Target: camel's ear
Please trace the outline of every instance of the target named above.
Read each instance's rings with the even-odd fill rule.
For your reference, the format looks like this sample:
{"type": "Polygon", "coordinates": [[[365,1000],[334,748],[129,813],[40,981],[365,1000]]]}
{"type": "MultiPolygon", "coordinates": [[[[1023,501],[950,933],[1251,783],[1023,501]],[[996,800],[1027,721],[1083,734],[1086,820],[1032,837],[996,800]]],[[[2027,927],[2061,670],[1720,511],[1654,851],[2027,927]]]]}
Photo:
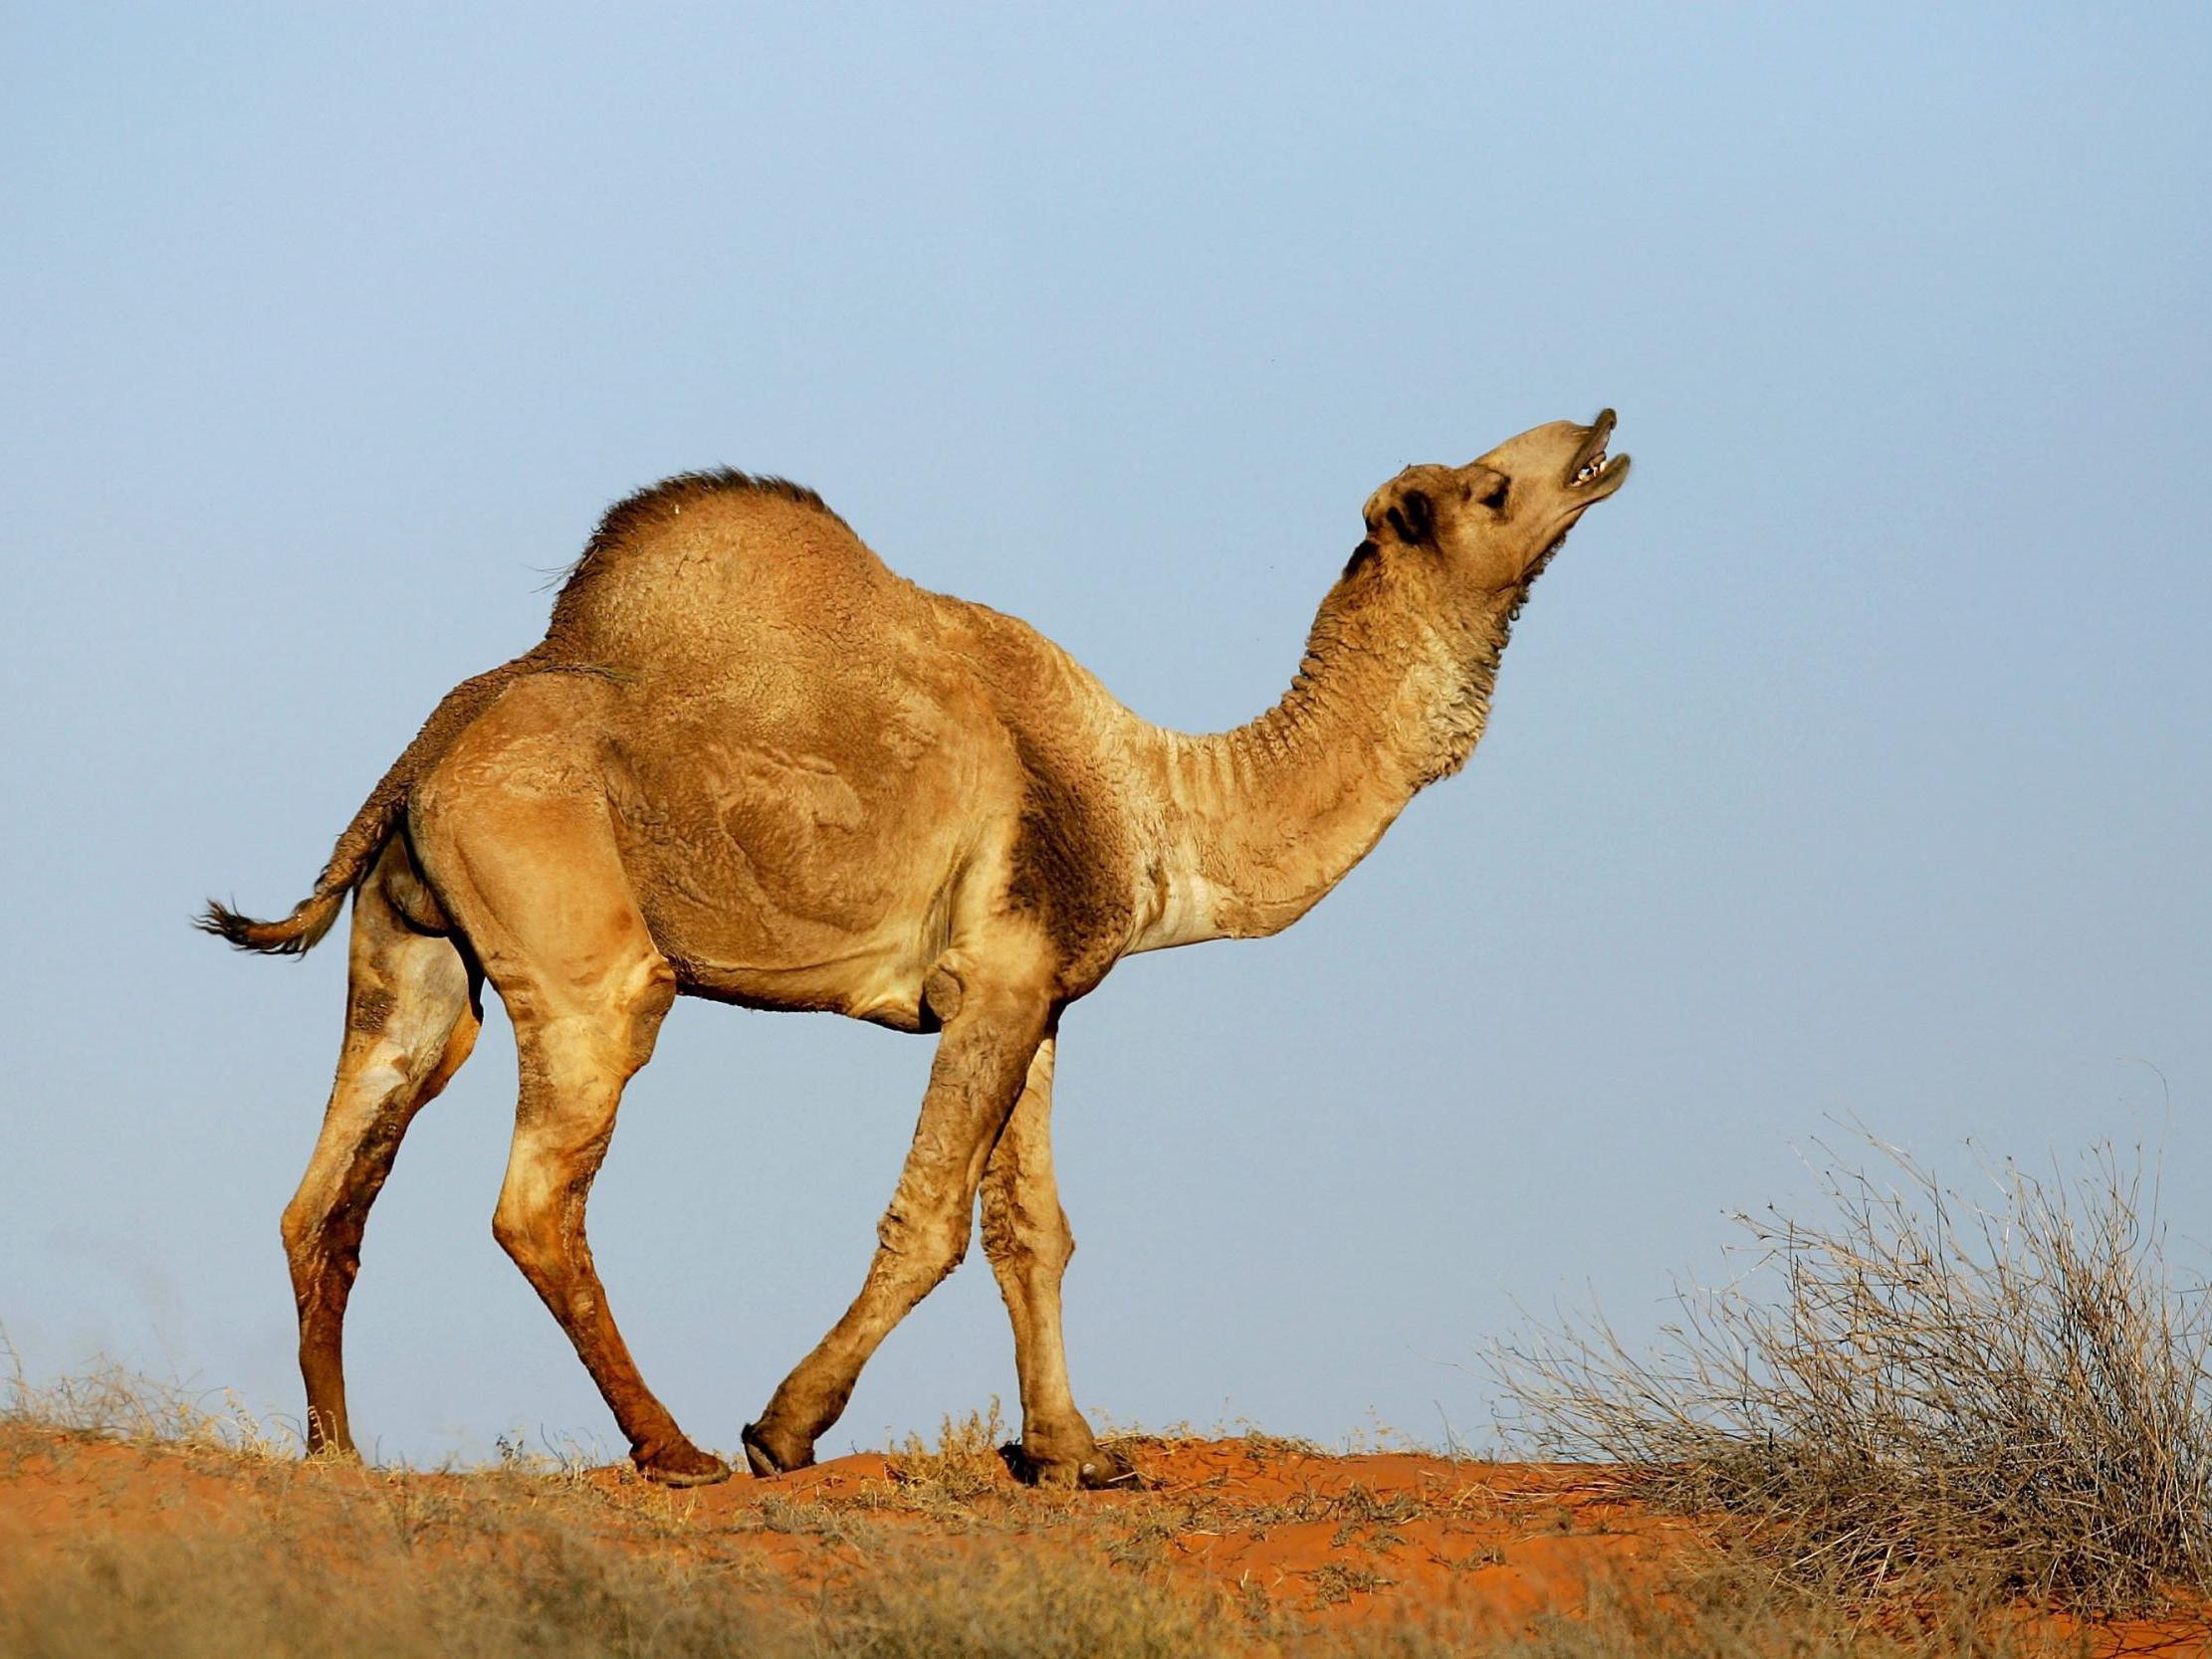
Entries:
{"type": "Polygon", "coordinates": [[[1435,527],[1435,513],[1433,499],[1418,486],[1387,486],[1371,503],[1367,520],[1371,535],[1386,525],[1403,543],[1417,545],[1430,541],[1435,527]]]}

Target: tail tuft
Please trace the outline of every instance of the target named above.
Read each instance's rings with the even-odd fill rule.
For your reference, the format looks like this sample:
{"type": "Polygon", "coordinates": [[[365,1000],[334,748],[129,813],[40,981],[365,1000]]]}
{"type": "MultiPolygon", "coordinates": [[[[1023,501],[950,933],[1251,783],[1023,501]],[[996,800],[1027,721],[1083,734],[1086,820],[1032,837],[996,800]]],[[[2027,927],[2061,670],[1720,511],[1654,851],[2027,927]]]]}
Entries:
{"type": "Polygon", "coordinates": [[[418,733],[389,768],[339,838],[310,897],[281,922],[256,922],[213,900],[193,922],[195,927],[241,949],[264,954],[299,955],[313,947],[332,929],[349,894],[363,878],[404,811],[415,780],[441,756],[454,738],[518,678],[536,672],[604,672],[591,667],[542,663],[535,652],[460,684],[442,700],[418,733]]]}
{"type": "Polygon", "coordinates": [[[256,922],[211,899],[205,912],[192,920],[195,927],[243,950],[268,954],[297,955],[305,953],[327,934],[343,906],[346,890],[342,887],[330,892],[318,892],[280,922],[256,922]]]}

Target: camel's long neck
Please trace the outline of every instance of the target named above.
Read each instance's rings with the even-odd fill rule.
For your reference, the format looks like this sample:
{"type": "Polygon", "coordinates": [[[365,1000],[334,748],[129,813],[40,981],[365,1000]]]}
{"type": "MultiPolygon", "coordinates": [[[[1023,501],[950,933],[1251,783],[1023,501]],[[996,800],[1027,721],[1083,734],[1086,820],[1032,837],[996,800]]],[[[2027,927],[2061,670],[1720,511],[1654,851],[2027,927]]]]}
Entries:
{"type": "Polygon", "coordinates": [[[1165,782],[1152,869],[1158,915],[1135,943],[1142,950],[1214,937],[1270,934],[1294,922],[1328,893],[1375,844],[1420,787],[1463,764],[1486,725],[1490,692],[1509,626],[1510,603],[1442,630],[1394,606],[1369,574],[1341,581],[1321,607],[1298,674],[1279,704],[1242,727],[1207,737],[1161,732],[1157,767],[1165,782]]]}

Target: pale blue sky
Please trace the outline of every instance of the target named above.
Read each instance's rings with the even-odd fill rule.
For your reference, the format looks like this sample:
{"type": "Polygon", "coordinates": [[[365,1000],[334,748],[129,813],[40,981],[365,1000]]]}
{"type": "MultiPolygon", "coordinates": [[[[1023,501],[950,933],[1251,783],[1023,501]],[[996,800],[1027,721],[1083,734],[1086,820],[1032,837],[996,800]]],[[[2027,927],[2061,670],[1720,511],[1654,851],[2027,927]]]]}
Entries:
{"type": "MultiPolygon", "coordinates": [[[[291,1305],[275,1225],[312,1142],[339,1031],[342,947],[292,964],[234,957],[183,925],[209,891],[268,915],[297,900],[361,797],[444,690],[539,637],[545,573],[572,558],[605,503],[670,471],[720,462],[812,483],[899,570],[1032,619],[1153,719],[1217,728],[1274,700],[1373,487],[1411,461],[1459,462],[1534,422],[1617,406],[1638,474],[1544,578],[1505,662],[1491,733],[1466,773],[1425,796],[1338,894],[1283,938],[1137,959],[1066,1020],[1060,1063],[1060,1163],[1077,1235],[1067,1323],[1078,1398],[1120,1419],[1234,1418],[1331,1438],[1377,1417],[1420,1435],[1480,1428],[1487,1396],[1463,1363],[1526,1305],[1598,1295],[1631,1333],[1655,1322],[1672,1270],[1708,1268],[1732,1210],[1805,1195],[1797,1149],[1845,1114],[1963,1171],[1967,1141],[2041,1160],[2105,1137],[2162,1140],[2174,1221],[2212,1238],[2212,666],[2211,14],[2201,7],[1064,8],[82,7],[0,11],[0,472],[10,603],[0,615],[9,797],[0,1323],[42,1377],[103,1351],[296,1411],[291,1305]]],[[[912,1122],[929,1046],[867,1027],[682,1004],[632,1094],[591,1213],[599,1265],[644,1370],[701,1442],[725,1447],[855,1289],[912,1122]]],[[[512,1050],[498,1021],[475,1062],[414,1131],[372,1223],[348,1340],[356,1429],[389,1456],[479,1452],[503,1429],[620,1442],[563,1339],[488,1235],[512,1104],[512,1050]]],[[[979,1259],[891,1339],[825,1453],[1014,1391],[1004,1316],[979,1259]]]]}

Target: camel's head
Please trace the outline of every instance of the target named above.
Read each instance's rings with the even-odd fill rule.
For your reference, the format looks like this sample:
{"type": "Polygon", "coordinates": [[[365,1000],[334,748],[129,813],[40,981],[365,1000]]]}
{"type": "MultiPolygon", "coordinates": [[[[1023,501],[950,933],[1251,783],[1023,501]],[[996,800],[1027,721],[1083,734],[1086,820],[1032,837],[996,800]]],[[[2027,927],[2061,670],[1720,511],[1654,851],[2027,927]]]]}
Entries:
{"type": "Polygon", "coordinates": [[[1416,565],[1451,594],[1474,598],[1526,589],[1585,511],[1618,491],[1631,469],[1628,455],[1608,459],[1606,447],[1616,422],[1610,408],[1587,426],[1559,420],[1524,432],[1462,467],[1411,466],[1369,498],[1365,511],[1368,539],[1354,556],[1353,567],[1370,558],[1416,565]]]}

